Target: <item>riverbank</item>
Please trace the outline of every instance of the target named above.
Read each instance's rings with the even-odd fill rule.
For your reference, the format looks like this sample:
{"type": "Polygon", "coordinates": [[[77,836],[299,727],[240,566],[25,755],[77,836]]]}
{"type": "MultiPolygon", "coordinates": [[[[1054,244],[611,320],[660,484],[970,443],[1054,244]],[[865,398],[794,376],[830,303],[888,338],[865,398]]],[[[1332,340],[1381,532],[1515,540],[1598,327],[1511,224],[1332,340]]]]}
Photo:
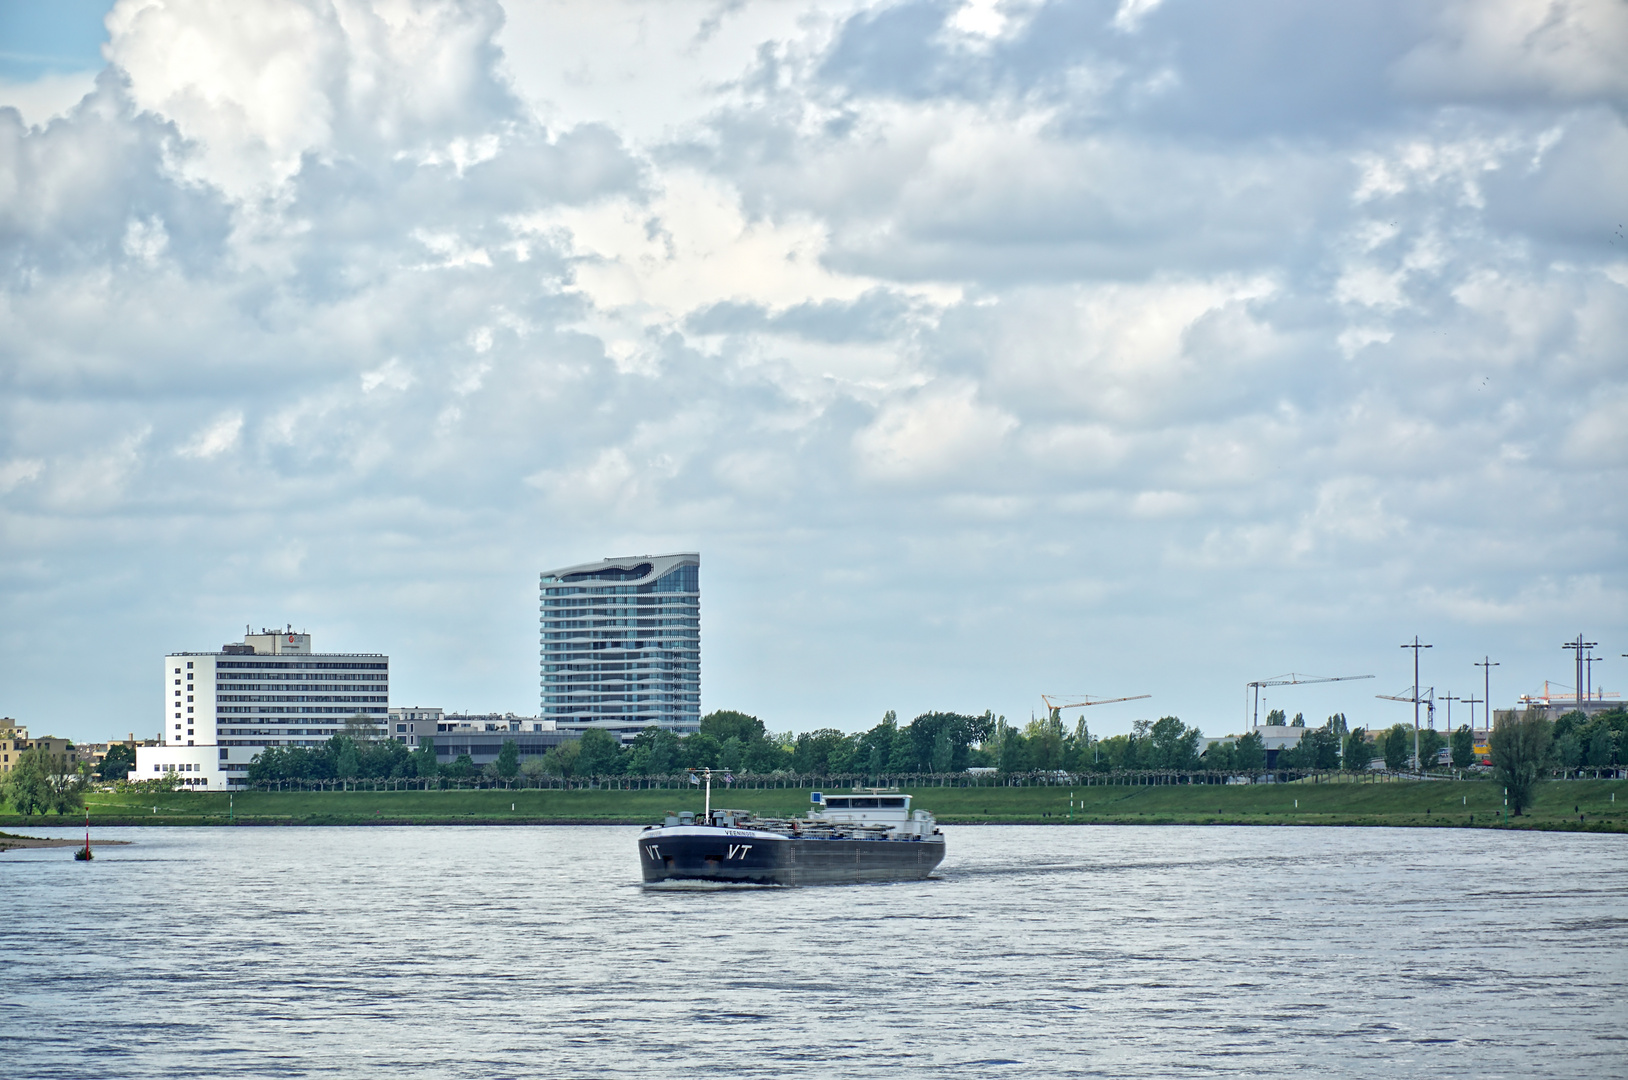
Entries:
{"type": "MultiPolygon", "coordinates": [[[[941,824],[1175,824],[1483,827],[1628,832],[1628,780],[1547,781],[1539,785],[1536,802],[1526,815],[1502,822],[1502,790],[1486,780],[1375,784],[1183,785],[1132,787],[993,787],[912,789],[918,807],[932,811],[941,824]]],[[[280,792],[127,794],[97,793],[86,798],[93,828],[98,825],[648,824],[669,812],[702,809],[699,790],[486,790],[371,792],[280,792]]],[[[720,790],[713,792],[713,805],[776,815],[802,814],[809,806],[809,790],[720,790]]],[[[34,817],[0,814],[0,826],[49,826],[75,824],[83,818],[34,817]]]]}
{"type": "MultiPolygon", "coordinates": [[[[15,849],[70,847],[77,848],[82,846],[85,841],[81,838],[47,838],[24,836],[0,832],[0,852],[15,849]]],[[[111,845],[127,845],[131,841],[121,840],[91,840],[92,848],[111,845]]],[[[39,822],[43,819],[33,819],[39,822]]]]}

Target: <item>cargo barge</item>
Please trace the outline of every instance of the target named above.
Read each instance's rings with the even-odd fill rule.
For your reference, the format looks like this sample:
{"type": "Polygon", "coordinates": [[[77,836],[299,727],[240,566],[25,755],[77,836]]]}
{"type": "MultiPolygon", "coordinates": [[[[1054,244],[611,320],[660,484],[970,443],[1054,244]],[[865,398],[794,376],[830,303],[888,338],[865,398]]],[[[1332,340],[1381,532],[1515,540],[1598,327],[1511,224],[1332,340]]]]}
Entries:
{"type": "Polygon", "coordinates": [[[663,823],[646,827],[637,840],[644,883],[690,882],[791,886],[915,880],[927,878],[945,857],[945,841],[930,812],[911,809],[912,797],[895,789],[864,788],[838,794],[813,793],[811,813],[799,818],[757,817],[746,811],[710,808],[710,776],[706,809],[698,817],[692,811],[668,816],[663,823]]]}

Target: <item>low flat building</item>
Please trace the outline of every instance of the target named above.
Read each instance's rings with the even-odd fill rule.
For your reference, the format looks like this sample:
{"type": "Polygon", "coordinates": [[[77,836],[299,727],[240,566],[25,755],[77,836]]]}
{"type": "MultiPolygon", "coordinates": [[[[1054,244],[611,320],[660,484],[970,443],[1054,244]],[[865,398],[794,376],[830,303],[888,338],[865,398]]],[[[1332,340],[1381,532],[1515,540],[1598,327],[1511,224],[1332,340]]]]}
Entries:
{"type": "Polygon", "coordinates": [[[461,755],[469,755],[476,767],[495,762],[506,742],[514,740],[521,758],[537,757],[562,744],[580,738],[579,732],[562,730],[549,718],[519,716],[508,714],[446,714],[435,726],[436,730],[432,735],[421,728],[417,735],[420,741],[433,738],[438,764],[451,764],[461,755]]]}
{"type": "Polygon", "coordinates": [[[1304,726],[1278,725],[1259,725],[1252,730],[1261,737],[1267,768],[1275,768],[1280,751],[1296,747],[1309,729],[1304,726]]]}
{"type": "Polygon", "coordinates": [[[137,767],[127,774],[130,781],[163,779],[168,773],[174,773],[176,782],[184,788],[202,790],[233,790],[228,775],[220,771],[215,746],[161,745],[137,748],[137,767]]]}
{"type": "MultiPolygon", "coordinates": [[[[1553,721],[1571,712],[1581,712],[1590,718],[1600,713],[1622,709],[1625,703],[1615,696],[1608,698],[1598,697],[1580,700],[1573,696],[1556,695],[1527,695],[1518,699],[1524,711],[1538,710],[1546,719],[1553,721]]],[[[1495,716],[1500,716],[1512,710],[1495,710],[1495,716]]]]}
{"type": "Polygon", "coordinates": [[[419,735],[425,733],[434,734],[437,723],[444,723],[444,709],[415,706],[390,709],[388,715],[388,735],[412,748],[417,748],[419,735]]]}

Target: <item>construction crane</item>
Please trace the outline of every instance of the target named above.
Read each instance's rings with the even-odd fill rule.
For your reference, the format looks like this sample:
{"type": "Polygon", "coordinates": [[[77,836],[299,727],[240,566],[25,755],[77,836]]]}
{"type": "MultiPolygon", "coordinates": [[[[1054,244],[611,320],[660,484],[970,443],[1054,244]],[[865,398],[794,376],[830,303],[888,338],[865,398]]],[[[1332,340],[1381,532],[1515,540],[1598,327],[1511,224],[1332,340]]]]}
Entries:
{"type": "Polygon", "coordinates": [[[1246,683],[1246,699],[1253,690],[1253,705],[1251,715],[1251,728],[1258,726],[1258,715],[1259,693],[1261,688],[1271,686],[1300,685],[1341,681],[1369,679],[1375,677],[1371,675],[1335,677],[1315,677],[1292,672],[1268,679],[1246,683]]]}
{"type": "Polygon", "coordinates": [[[1050,695],[1041,694],[1042,700],[1046,705],[1048,717],[1060,719],[1060,713],[1063,709],[1080,708],[1098,705],[1150,698],[1152,695],[1145,694],[1109,699],[1093,698],[1089,695],[1072,695],[1084,699],[1070,703],[1055,703],[1050,695]]]}
{"type": "MultiPolygon", "coordinates": [[[[1429,688],[1421,694],[1417,688],[1413,686],[1411,696],[1389,695],[1376,695],[1377,699],[1389,700],[1413,704],[1423,704],[1427,707],[1429,727],[1434,731],[1434,687],[1429,688]]],[[[1413,763],[1416,772],[1419,768],[1419,731],[1416,711],[1415,736],[1413,763]]]]}

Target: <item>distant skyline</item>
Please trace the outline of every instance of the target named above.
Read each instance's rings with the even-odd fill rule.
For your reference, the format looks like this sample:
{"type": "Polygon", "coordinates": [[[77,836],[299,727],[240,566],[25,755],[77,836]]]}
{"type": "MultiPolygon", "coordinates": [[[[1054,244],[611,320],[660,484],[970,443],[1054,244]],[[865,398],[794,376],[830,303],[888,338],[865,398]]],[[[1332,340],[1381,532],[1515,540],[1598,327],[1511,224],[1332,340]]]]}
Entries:
{"type": "Polygon", "coordinates": [[[702,552],[702,708],[754,712],[774,731],[872,727],[886,710],[1039,713],[1040,694],[1154,697],[1087,711],[1099,734],[1171,713],[1215,736],[1243,729],[1246,682],[1291,671],[1374,680],[1277,690],[1260,705],[1373,727],[1404,720],[1411,638],[1434,644],[1421,663],[1423,685],[1479,697],[1488,654],[1496,704],[1573,679],[1569,638],[1599,642],[1594,684],[1621,693],[1628,671],[1628,7],[1610,0],[1387,0],[1355,6],[1185,0],[833,3],[156,0],[40,5],[0,0],[0,710],[40,732],[93,741],[162,724],[157,659],[238,639],[243,624],[307,628],[318,650],[390,653],[393,705],[534,714],[538,698],[538,571],[639,552],[702,552]]]}

